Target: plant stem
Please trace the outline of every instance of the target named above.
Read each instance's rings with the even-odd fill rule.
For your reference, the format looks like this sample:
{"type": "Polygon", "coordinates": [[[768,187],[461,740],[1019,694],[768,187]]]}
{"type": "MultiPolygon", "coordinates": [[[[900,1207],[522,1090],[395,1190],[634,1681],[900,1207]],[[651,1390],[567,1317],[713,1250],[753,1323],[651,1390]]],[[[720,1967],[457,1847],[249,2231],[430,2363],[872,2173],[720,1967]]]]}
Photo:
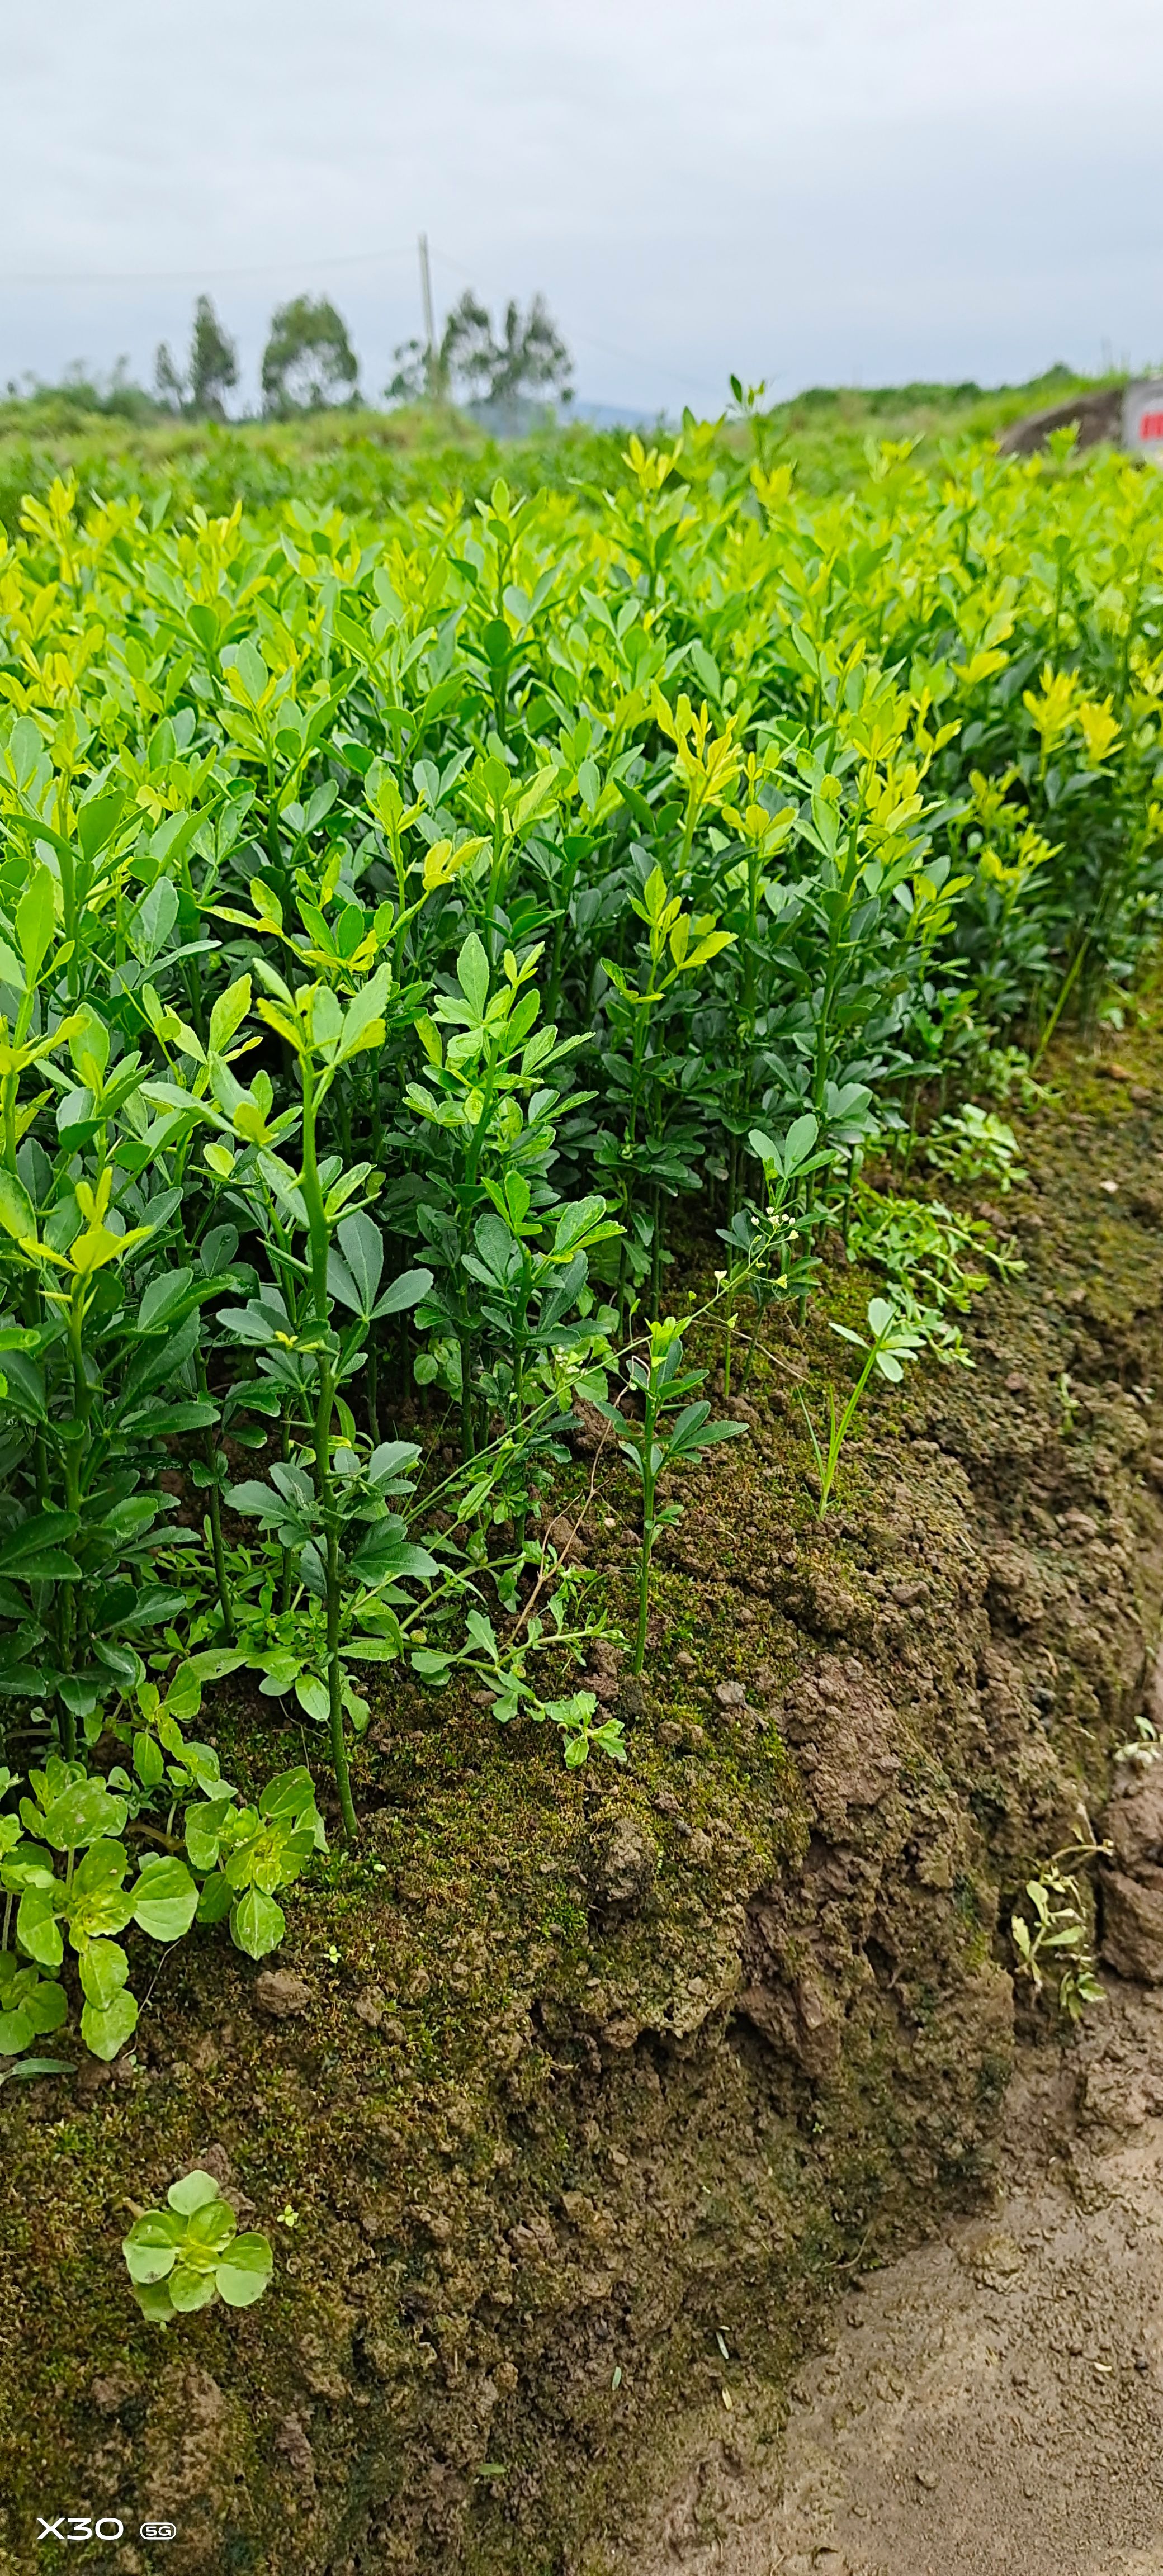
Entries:
{"type": "Polygon", "coordinates": [[[1086,955],[1090,937],[1089,927],[1080,942],[1073,961],[1062,984],[1057,1001],[1031,1061],[1031,1073],[1035,1072],[1049,1045],[1086,955]]]}
{"type": "MultiPolygon", "coordinates": [[[[234,1613],[221,1524],[221,1498],[218,1474],[218,1453],[212,1426],[207,1426],[204,1436],[204,1457],[210,1476],[208,1511],[216,1586],[227,1645],[233,1646],[236,1640],[234,1613]]],[[[197,1352],[197,1369],[202,1396],[207,1399],[209,1391],[205,1357],[200,1345],[197,1352]]]]}
{"type": "Polygon", "coordinates": [[[639,1583],[638,1617],[633,1668],[634,1676],[640,1675],[643,1669],[647,1627],[652,1553],[654,1533],[653,1503],[648,1507],[644,1499],[643,1526],[639,1583]]]}
{"type": "MultiPolygon", "coordinates": [[[[314,1424],[315,1491],[326,1543],[326,1607],[330,1744],[344,1832],[348,1839],[356,1839],[357,1823],[352,1797],[344,1729],[343,1674],[339,1651],[342,1587],[339,1540],[339,1506],[331,1465],[331,1428],[336,1391],[334,1361],[325,1345],[318,1350],[319,1395],[314,1424]]],[[[316,1096],[311,1065],[304,1057],[301,1068],[303,1112],[303,1162],[302,1191],[308,1217],[314,1320],[321,1336],[329,1333],[330,1311],[327,1283],[329,1228],[318,1172],[316,1145],[316,1096]]]]}
{"type": "Polygon", "coordinates": [[[836,1418],[834,1393],[829,1389],[830,1426],[827,1458],[821,1469],[821,1493],[818,1516],[821,1520],[826,1514],[829,1499],[842,1448],[873,1368],[880,1345],[878,1339],[869,1351],[863,1368],[842,1413],[836,1418]]]}
{"type": "MultiPolygon", "coordinates": [[[[644,1413],[641,1464],[643,1495],[643,1522],[639,1588],[638,1615],[633,1671],[637,1677],[643,1670],[649,1605],[650,1580],[655,1529],[655,1503],[657,1468],[654,1464],[655,1431],[659,1409],[659,1395],[649,1383],[644,1390],[644,1413]]],[[[656,1373],[652,1364],[651,1377],[656,1373]]]]}
{"type": "Polygon", "coordinates": [[[355,1840],[358,1830],[351,1790],[344,1726],[342,1666],[339,1651],[342,1586],[339,1544],[339,1519],[330,1462],[330,1430],[335,1390],[331,1361],[320,1358],[320,1395],[315,1426],[315,1456],[316,1488],[322,1509],[326,1541],[326,1608],[330,1744],[344,1832],[349,1839],[355,1840]]]}

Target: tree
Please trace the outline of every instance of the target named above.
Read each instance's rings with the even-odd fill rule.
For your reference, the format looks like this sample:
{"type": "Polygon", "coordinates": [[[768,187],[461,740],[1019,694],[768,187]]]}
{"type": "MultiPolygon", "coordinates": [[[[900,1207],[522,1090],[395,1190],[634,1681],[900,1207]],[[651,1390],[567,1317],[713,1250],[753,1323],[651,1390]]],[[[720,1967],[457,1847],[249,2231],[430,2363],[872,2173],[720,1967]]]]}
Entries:
{"type": "Polygon", "coordinates": [[[503,341],[492,349],[487,398],[495,402],[512,401],[528,391],[556,389],[566,401],[571,393],[572,361],[540,295],[535,295],[524,318],[516,301],[510,300],[506,309],[503,341]]]}
{"type": "Polygon", "coordinates": [[[514,299],[506,307],[501,341],[495,340],[490,315],[471,290],[466,290],[447,318],[439,344],[431,353],[414,338],[394,350],[398,370],[387,390],[388,400],[450,400],[455,384],[484,401],[510,404],[539,389],[556,389],[566,402],[571,394],[572,361],[540,295],[535,295],[525,316],[514,299]]]}
{"type": "Polygon", "coordinates": [[[196,301],[189,366],[190,407],[196,417],[225,418],[225,395],[237,386],[239,374],[237,348],[220,326],[211,298],[202,294],[196,301]]]}
{"type": "Polygon", "coordinates": [[[274,311],[262,361],[261,380],[265,411],[277,416],[293,412],[318,409],[353,399],[358,379],[358,365],[344,321],[330,301],[301,296],[274,311]]]}
{"type": "Polygon", "coordinates": [[[187,383],[174,361],[167,343],[158,344],[155,359],[155,393],[160,406],[172,412],[181,412],[186,407],[187,383]]]}
{"type": "Polygon", "coordinates": [[[167,409],[198,418],[224,419],[226,394],[237,385],[239,376],[237,349],[220,324],[211,299],[203,294],[195,303],[188,367],[183,375],[173,358],[167,343],[159,344],[155,360],[155,387],[158,401],[167,409]]]}
{"type": "Polygon", "coordinates": [[[457,378],[468,388],[488,397],[496,354],[489,313],[470,290],[466,290],[447,318],[440,346],[440,365],[447,385],[457,378]]]}
{"type": "Polygon", "coordinates": [[[386,391],[388,401],[450,401],[455,377],[471,385],[483,376],[486,384],[494,353],[489,315],[468,289],[447,318],[439,344],[431,350],[416,337],[397,346],[393,353],[398,369],[386,391]]]}

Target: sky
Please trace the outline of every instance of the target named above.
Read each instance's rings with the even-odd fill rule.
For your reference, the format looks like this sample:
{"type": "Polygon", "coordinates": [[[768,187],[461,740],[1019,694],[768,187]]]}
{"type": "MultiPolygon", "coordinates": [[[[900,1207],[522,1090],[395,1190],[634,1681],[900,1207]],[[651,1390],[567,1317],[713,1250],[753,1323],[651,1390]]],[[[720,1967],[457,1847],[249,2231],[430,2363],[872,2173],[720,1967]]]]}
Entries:
{"type": "Polygon", "coordinates": [[[159,339],[185,350],[194,295],[206,289],[239,345],[250,403],[271,307],[296,293],[329,294],[347,319],[370,398],[390,377],[393,346],[421,328],[416,236],[429,234],[438,314],[470,284],[492,307],[541,291],[574,354],[578,395],[644,411],[720,410],[731,372],[782,397],[809,383],[895,383],[917,378],[1018,382],[1060,358],[1086,370],[1163,361],[1163,190],[1159,187],[1163,17],[1156,0],[396,0],[43,0],[3,0],[0,90],[0,380],[58,376],[71,360],[106,370],[121,355],[148,382],[159,339]]]}

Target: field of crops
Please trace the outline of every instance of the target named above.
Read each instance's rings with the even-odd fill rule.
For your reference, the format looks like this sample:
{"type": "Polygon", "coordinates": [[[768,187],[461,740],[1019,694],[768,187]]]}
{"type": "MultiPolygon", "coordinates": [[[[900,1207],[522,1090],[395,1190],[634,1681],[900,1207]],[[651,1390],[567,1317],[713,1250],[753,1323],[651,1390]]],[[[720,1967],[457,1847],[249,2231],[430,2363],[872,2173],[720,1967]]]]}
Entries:
{"type": "MultiPolygon", "coordinates": [[[[693,423],[665,449],[604,450],[610,486],[430,493],[372,519],[306,502],[210,517],[165,495],[84,504],[63,481],[29,504],[0,568],[0,1630],[1,2052],[33,2073],[72,2016],[98,2059],[125,2048],[157,1948],[221,1923],[254,1959],[278,1946],[285,1891],[331,1832],[358,1834],[363,1736],[404,1668],[433,1688],[464,1672],[498,1719],[558,1728],[567,1764],[626,1759],[621,1724],[575,1683],[574,1649],[620,1614],[639,1670],[651,1651],[652,1543],[682,1500],[685,1466],[740,1425],[714,1419],[695,1359],[713,1329],[739,1382],[774,1304],[828,1306],[827,1247],[844,1238],[882,1280],[859,1353],[836,1341],[836,1402],[811,1427],[819,1508],[826,1510],[855,1391],[919,1358],[959,1365],[958,1311],[1008,1252],[989,1226],[947,1206],[959,1179],[1008,1183],[1008,1122],[1055,1027],[1124,1011],[1163,893],[1163,487],[1122,461],[1003,463],[983,447],[924,471],[885,443],[860,494],[805,501],[759,425],[750,452],[693,423]],[[643,1514],[635,1597],[618,1605],[565,1559],[553,1493],[579,1405],[624,1449],[643,1514]],[[285,1766],[232,1787],[212,1746],[214,1689],[240,1675],[265,1698],[285,1766]]],[[[261,2253],[222,2289],[241,2303],[265,2286],[261,2253]]]]}

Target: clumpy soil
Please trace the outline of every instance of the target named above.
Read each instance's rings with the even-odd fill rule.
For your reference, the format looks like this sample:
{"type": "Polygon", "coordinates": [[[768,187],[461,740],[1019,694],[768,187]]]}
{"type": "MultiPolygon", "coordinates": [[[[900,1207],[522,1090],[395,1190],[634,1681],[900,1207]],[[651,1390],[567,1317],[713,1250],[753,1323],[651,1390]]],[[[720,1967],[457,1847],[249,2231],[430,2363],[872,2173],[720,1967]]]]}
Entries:
{"type": "Polygon", "coordinates": [[[854,2283],[816,2356],[800,2376],[783,2436],[771,2391],[738,2390],[731,2415],[685,2428],[685,2454],[630,2560],[637,2576],[996,2576],[1159,2576],[1163,2544],[1163,1999],[1115,1979],[1072,2052],[1026,2051],[1005,2103],[998,2188],[987,2212],[943,2223],[932,2242],[854,2283]]]}
{"type": "MultiPolygon", "coordinates": [[[[293,1892],[281,1957],[258,1971],[213,1935],[163,1960],[131,2053],[114,2068],[0,2093],[5,2299],[0,2314],[0,2571],[51,2564],[36,2516],[120,2516],[127,2538],[69,2551],[119,2575],[153,2563],[138,2523],[168,2519],[173,2576],[252,2570],[280,2576],[650,2576],[661,2565],[892,2570],[984,2566],[981,2493],[1036,2571],[1023,2479],[1105,2481],[1122,2557],[1101,2561],[1076,2516],[1077,2569],[1130,2576],[1150,2538],[1154,2294],[1122,2212],[1146,2181],[1162,2099],[1150,1995],[1111,2014],[1127,2065],[1017,2000],[1032,2069],[1008,2097],[1018,2130],[1070,2106],[1052,2182],[997,2160],[1016,2035],[1008,1914],[1031,1867],[1097,1825],[1154,1656],[1163,1591],[1162,1113],[1148,1025],[1110,1062],[1061,1067],[1062,1094],[1022,1132],[1029,1179],[996,1207],[1029,1267],[977,1309],[973,1372],[927,1368],[871,1405],[820,1525],[797,1398],[845,1365],[823,1323],[771,1322],[738,1412],[748,1431],[685,1481],[686,1516],[664,1541],[646,1686],[602,1648],[590,1684],[626,1718],[631,1763],[570,1774],[534,1727],[501,1729],[468,1697],[386,1686],[356,1768],[364,1838],[293,1892]],[[117,2249],[129,2217],[200,2162],[276,2243],[275,2285],[257,2308],[149,2328],[133,2306],[117,2249]],[[1012,2416],[1046,2430],[1036,2465],[993,2476],[983,2398],[1003,2337],[1012,2416]],[[931,2520],[942,2462],[960,2440],[962,2538],[931,2520]],[[836,2315],[866,2314],[809,2373],[785,2440],[790,2391],[836,2315]],[[1114,2406],[1127,2346],[1103,2312],[1126,2296],[1134,2404],[1114,2406]],[[722,2494],[744,2479],[752,2530],[732,2539],[722,2494]],[[897,2516],[878,2534],[861,2516],[879,2479],[897,2516]]],[[[635,1561],[633,1492],[595,1425],[582,1421],[560,1501],[595,1493],[577,1541],[625,1621],[635,1561]]],[[[1138,1977],[1163,1972],[1163,1824],[1122,1830],[1110,1884],[1119,1966],[1138,1977]]],[[[213,1720],[228,1768],[258,1776],[303,1753],[273,1713],[225,1701],[213,1720]]],[[[871,1283],[838,1267],[827,1280],[828,1309],[858,1323],[871,1283]]]]}

